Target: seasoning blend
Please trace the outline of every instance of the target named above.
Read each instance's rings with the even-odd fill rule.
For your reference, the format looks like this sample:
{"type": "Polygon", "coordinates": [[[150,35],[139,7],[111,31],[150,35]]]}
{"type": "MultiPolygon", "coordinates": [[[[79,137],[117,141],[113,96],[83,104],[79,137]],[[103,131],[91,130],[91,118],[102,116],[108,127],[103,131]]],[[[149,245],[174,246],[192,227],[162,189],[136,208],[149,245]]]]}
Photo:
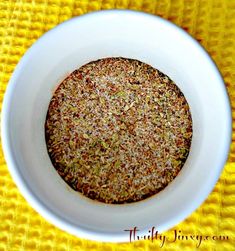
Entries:
{"type": "Polygon", "coordinates": [[[90,198],[107,203],[128,203],[142,200],[161,191],[178,175],[188,156],[192,138],[192,120],[188,104],[183,94],[173,81],[167,76],[149,65],[133,59],[115,58],[106,58],[91,62],[74,71],[59,85],[50,102],[45,125],[45,133],[48,152],[53,165],[59,174],[69,186],[90,198]]]}

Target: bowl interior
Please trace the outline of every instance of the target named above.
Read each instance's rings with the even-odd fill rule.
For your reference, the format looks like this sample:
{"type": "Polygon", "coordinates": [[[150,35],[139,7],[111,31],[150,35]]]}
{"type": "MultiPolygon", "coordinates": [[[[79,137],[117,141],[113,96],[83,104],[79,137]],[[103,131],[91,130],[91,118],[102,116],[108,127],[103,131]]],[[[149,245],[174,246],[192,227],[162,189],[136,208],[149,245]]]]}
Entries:
{"type": "Polygon", "coordinates": [[[3,117],[3,147],[10,170],[18,185],[25,196],[39,212],[55,224],[64,229],[82,237],[99,240],[114,241],[129,241],[129,236],[124,230],[136,226],[143,231],[155,225],[159,231],[165,230],[177,223],[194,210],[206,197],[213,187],[218,178],[227,156],[229,142],[230,114],[229,103],[223,82],[217,69],[205,51],[187,34],[172,24],[157,17],[141,13],[128,11],[106,11],[86,15],[69,21],[57,27],[42,37],[26,54],[17,67],[10,82],[4,102],[3,117]],[[86,63],[105,57],[123,57],[136,59],[149,64],[168,75],[179,87],[184,94],[190,106],[193,120],[193,137],[190,154],[182,170],[175,180],[160,193],[148,199],[135,203],[120,205],[108,205],[90,200],[72,190],[58,175],[52,165],[47,152],[44,133],[44,124],[49,103],[55,88],[69,73],[86,63]]]}

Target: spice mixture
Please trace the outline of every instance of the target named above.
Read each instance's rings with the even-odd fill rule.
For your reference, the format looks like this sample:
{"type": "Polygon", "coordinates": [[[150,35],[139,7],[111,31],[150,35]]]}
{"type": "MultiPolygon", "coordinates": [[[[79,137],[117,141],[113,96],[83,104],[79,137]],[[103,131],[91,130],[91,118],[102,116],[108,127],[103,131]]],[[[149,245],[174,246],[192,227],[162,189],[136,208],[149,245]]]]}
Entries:
{"type": "Polygon", "coordinates": [[[188,155],[192,137],[192,120],[188,104],[183,94],[171,79],[159,71],[148,65],[136,60],[120,58],[106,58],[86,64],[72,73],[59,85],[50,102],[45,125],[46,142],[50,158],[55,168],[59,174],[73,189],[82,193],[87,197],[107,203],[124,203],[138,201],[155,194],[168,185],[178,174],[185,162],[188,155]]]}

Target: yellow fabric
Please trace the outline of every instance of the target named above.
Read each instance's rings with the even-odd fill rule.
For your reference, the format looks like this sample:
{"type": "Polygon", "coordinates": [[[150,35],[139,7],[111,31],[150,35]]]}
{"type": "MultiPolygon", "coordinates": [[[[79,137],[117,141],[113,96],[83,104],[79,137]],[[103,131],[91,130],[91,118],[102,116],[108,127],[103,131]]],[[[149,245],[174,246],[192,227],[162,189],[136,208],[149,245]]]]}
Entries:
{"type": "MultiPolygon", "coordinates": [[[[1,102],[9,79],[17,63],[27,49],[44,33],[58,24],[72,17],[84,14],[95,10],[115,8],[119,8],[140,10],[161,16],[179,25],[186,30],[202,44],[214,59],[223,76],[232,101],[233,121],[235,120],[235,0],[229,0],[138,0],[96,0],[92,1],[84,0],[44,0],[26,1],[18,0],[14,1],[0,0],[0,98],[1,102]]],[[[118,244],[98,243],[77,238],[60,230],[46,221],[32,209],[19,192],[10,176],[2,154],[0,158],[0,251],[8,250],[57,250],[61,251],[70,250],[88,250],[92,251],[97,250],[108,251],[121,250],[144,250],[148,251],[161,250],[202,250],[211,251],[217,250],[221,251],[226,250],[230,251],[235,250],[235,133],[234,129],[235,123],[233,123],[233,139],[229,158],[221,176],[213,191],[203,205],[184,221],[173,229],[181,230],[184,234],[198,234],[212,236],[228,235],[230,240],[220,241],[208,240],[201,243],[200,247],[196,249],[196,241],[189,240],[167,243],[160,250],[159,242],[143,241],[132,243],[118,244]]],[[[172,235],[172,230],[170,230],[165,235],[172,235]]]]}

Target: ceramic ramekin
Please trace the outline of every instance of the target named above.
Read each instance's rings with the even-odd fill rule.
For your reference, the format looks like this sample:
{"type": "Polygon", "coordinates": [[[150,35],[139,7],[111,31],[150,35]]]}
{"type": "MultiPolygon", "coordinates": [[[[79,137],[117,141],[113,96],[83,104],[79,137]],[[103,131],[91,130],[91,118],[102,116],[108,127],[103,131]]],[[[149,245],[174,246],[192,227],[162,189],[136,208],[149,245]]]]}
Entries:
{"type": "Polygon", "coordinates": [[[226,161],[231,139],[231,109],[225,86],[220,74],[212,60],[201,46],[183,30],[171,23],[159,17],[139,12],[123,10],[109,10],[96,12],[72,19],[60,25],[43,35],[27,52],[16,67],[9,84],[4,98],[2,114],[2,141],[5,157],[11,174],[22,193],[30,204],[42,215],[51,222],[64,230],[83,238],[101,241],[118,242],[129,241],[129,234],[123,230],[137,226],[142,234],[154,225],[160,232],[166,230],[181,221],[196,209],[206,198],[213,188],[226,161]],[[163,72],[176,82],[184,94],[190,106],[193,120],[193,136],[190,154],[182,170],[175,180],[160,193],[148,199],[135,203],[120,205],[109,205],[93,201],[70,189],[56,172],[51,163],[47,151],[44,133],[44,123],[49,103],[55,87],[64,77],[75,69],[90,61],[112,56],[136,59],[149,64],[163,72]]]}

